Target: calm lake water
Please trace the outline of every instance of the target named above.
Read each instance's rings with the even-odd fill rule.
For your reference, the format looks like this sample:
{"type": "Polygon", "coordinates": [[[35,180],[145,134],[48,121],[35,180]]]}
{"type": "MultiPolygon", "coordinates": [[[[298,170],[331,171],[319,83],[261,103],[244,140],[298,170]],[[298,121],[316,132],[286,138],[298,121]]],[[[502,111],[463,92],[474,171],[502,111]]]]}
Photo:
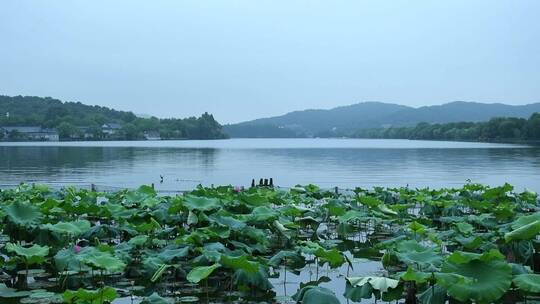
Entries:
{"type": "Polygon", "coordinates": [[[500,185],[506,182],[513,184],[519,190],[527,189],[540,191],[540,148],[521,145],[431,141],[345,139],[231,139],[210,141],[168,141],[24,143],[0,143],[0,185],[14,185],[24,181],[50,184],[56,186],[72,184],[88,187],[92,182],[103,189],[111,189],[115,187],[136,187],[142,184],[154,183],[157,189],[165,191],[188,190],[199,184],[208,185],[228,184],[249,186],[252,178],[273,178],[276,185],[287,187],[297,184],[313,183],[328,188],[336,186],[344,188],[382,186],[445,187],[463,185],[467,180],[494,185],[500,185]]]}

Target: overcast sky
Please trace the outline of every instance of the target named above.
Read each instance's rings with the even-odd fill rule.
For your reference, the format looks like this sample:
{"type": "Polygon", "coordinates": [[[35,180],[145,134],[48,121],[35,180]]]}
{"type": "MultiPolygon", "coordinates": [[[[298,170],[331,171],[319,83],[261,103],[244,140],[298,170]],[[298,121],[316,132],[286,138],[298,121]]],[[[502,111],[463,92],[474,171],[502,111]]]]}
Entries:
{"type": "Polygon", "coordinates": [[[50,96],[66,101],[78,101],[164,117],[181,117],[210,112],[222,123],[241,121],[309,108],[328,108],[365,101],[383,101],[415,106],[439,104],[457,100],[522,104],[540,101],[540,1],[449,0],[445,1],[375,0],[327,1],[263,0],[123,1],[47,1],[1,0],[0,5],[0,94],[50,96]]]}

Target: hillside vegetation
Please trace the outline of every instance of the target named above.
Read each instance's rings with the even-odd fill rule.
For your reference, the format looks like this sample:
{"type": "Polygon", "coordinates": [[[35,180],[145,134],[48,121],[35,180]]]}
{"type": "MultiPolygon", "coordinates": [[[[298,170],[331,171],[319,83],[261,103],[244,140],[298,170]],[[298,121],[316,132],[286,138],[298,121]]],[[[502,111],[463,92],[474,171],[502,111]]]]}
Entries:
{"type": "Polygon", "coordinates": [[[540,103],[516,106],[501,104],[488,104],[472,102],[454,102],[436,106],[428,106],[417,108],[394,104],[377,102],[366,102],[325,110],[310,110],[291,112],[281,116],[259,119],[232,125],[224,125],[224,131],[232,137],[310,137],[353,136],[358,130],[397,127],[413,127],[422,122],[433,124],[438,123],[448,123],[465,121],[470,122],[483,122],[495,117],[505,117],[528,118],[535,112],[540,112],[540,103]]]}
{"type": "Polygon", "coordinates": [[[486,122],[466,122],[438,124],[421,123],[413,127],[409,127],[369,129],[359,130],[352,136],[362,138],[381,138],[404,139],[443,140],[491,141],[506,140],[540,140],[540,113],[534,113],[529,119],[509,117],[494,118],[486,122]]]}
{"type": "Polygon", "coordinates": [[[182,119],[171,118],[167,119],[160,119],[155,117],[147,118],[140,118],[131,112],[114,110],[106,107],[85,105],[79,102],[64,102],[49,97],[17,96],[0,96],[0,126],[38,126],[57,129],[62,139],[82,137],[82,133],[90,134],[92,138],[99,139],[103,137],[101,125],[113,123],[122,125],[116,139],[142,139],[145,132],[159,133],[160,137],[164,139],[182,138],[195,139],[217,139],[226,137],[220,125],[211,114],[205,113],[199,117],[193,117],[182,119]]]}

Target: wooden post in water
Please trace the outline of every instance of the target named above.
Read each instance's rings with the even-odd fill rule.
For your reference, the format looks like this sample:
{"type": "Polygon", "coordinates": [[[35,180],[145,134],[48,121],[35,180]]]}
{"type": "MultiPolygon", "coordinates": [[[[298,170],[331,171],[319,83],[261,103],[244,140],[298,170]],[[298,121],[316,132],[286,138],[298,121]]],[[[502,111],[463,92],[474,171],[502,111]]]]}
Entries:
{"type": "Polygon", "coordinates": [[[254,188],[255,186],[255,179],[252,179],[251,186],[251,188],[254,188]]]}
{"type": "Polygon", "coordinates": [[[272,187],[274,187],[273,178],[270,178],[270,187],[274,188],[272,187]]]}
{"type": "Polygon", "coordinates": [[[96,185],[92,183],[91,186],[91,190],[92,192],[96,192],[96,185]]]}
{"type": "Polygon", "coordinates": [[[151,188],[154,189],[155,189],[155,187],[154,183],[151,183],[151,188]]]}

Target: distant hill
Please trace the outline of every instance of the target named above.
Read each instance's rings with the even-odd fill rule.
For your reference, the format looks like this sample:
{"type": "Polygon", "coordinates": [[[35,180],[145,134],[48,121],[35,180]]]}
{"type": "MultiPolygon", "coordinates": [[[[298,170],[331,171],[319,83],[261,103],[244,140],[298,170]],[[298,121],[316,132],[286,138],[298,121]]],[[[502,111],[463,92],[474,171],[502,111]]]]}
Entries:
{"type": "Polygon", "coordinates": [[[198,117],[192,117],[180,119],[160,119],[153,117],[138,117],[132,112],[115,110],[107,107],[86,105],[79,102],[63,102],[57,99],[46,97],[24,96],[8,96],[0,95],[0,126],[38,126],[57,129],[62,139],[74,139],[85,135],[80,133],[88,133],[85,138],[89,136],[93,139],[104,139],[100,129],[103,124],[116,124],[121,127],[115,139],[139,139],[144,138],[144,134],[149,132],[158,134],[164,139],[182,138],[197,139],[208,139],[225,138],[221,125],[215,120],[211,114],[205,113],[198,117]]]}
{"type": "Polygon", "coordinates": [[[292,137],[346,135],[351,134],[358,130],[393,127],[414,126],[420,122],[439,123],[459,122],[463,121],[474,122],[486,121],[495,117],[508,117],[529,118],[534,112],[540,112],[540,103],[516,106],[497,103],[493,104],[457,101],[441,105],[415,108],[396,104],[377,102],[366,102],[324,110],[308,110],[291,112],[284,115],[245,122],[224,126],[224,130],[230,137],[292,137]]]}

